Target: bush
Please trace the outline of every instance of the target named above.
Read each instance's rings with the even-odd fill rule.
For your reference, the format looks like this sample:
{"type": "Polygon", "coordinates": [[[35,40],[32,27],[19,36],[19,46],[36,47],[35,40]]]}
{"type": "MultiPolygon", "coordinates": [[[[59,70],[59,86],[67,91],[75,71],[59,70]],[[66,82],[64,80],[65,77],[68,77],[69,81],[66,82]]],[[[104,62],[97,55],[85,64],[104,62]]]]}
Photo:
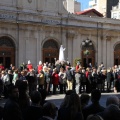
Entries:
{"type": "Polygon", "coordinates": [[[81,64],[81,59],[80,58],[76,58],[73,63],[73,64],[75,68],[78,62],[81,64]]]}

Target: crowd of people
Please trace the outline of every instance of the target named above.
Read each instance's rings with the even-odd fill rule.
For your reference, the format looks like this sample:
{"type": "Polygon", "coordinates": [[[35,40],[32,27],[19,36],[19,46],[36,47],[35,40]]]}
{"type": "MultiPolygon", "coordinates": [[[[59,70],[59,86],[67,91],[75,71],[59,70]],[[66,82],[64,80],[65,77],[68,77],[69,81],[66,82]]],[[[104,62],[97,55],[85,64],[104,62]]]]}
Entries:
{"type": "Polygon", "coordinates": [[[89,94],[85,93],[83,93],[79,96],[76,92],[75,90],[70,90],[66,91],[65,97],[63,99],[59,108],[53,103],[46,100],[45,101],[46,96],[46,92],[45,90],[41,90],[37,91],[37,90],[31,92],[31,93],[30,97],[28,97],[25,91],[26,85],[22,83],[23,84],[18,84],[14,86],[9,87],[9,96],[7,101],[4,106],[4,108],[0,108],[0,119],[3,120],[119,120],[120,118],[120,100],[118,96],[108,96],[106,102],[106,108],[105,106],[103,107],[100,103],[101,94],[100,90],[96,89],[92,90],[91,93],[91,97],[89,94]],[[21,87],[24,86],[24,89],[21,87]],[[91,103],[88,102],[91,101],[91,103]]]}
{"type": "MultiPolygon", "coordinates": [[[[112,87],[115,93],[120,91],[120,66],[115,65],[107,70],[104,66],[102,62],[99,67],[94,67],[90,64],[85,68],[81,66],[79,61],[75,67],[72,67],[69,62],[63,62],[56,61],[56,64],[46,63],[42,64],[41,60],[38,66],[34,68],[34,67],[30,61],[26,64],[22,63],[19,68],[17,68],[11,64],[9,68],[5,68],[1,63],[0,68],[0,97],[4,96],[5,98],[9,98],[4,107],[4,109],[0,108],[0,113],[4,120],[12,120],[10,119],[17,120],[51,120],[55,118],[59,120],[93,120],[97,117],[102,118],[100,119],[108,120],[104,115],[108,114],[105,111],[110,108],[114,108],[114,104],[112,107],[108,105],[109,107],[104,108],[99,104],[99,100],[102,92],[112,92],[112,87]],[[53,94],[58,94],[58,93],[66,95],[59,109],[52,103],[45,101],[46,95],[53,94]],[[91,93],[91,98],[92,104],[88,107],[87,105],[90,97],[89,97],[88,93],[91,93]],[[104,84],[107,83],[107,86],[104,84]],[[79,99],[79,95],[81,96],[79,99]],[[57,113],[58,110],[58,115],[57,113]]],[[[119,104],[116,104],[115,109],[119,114],[119,104]]],[[[111,102],[111,104],[113,103],[115,102],[111,102]]],[[[109,119],[110,120],[114,119],[109,119]]]]}
{"type": "Polygon", "coordinates": [[[34,68],[31,62],[29,61],[28,60],[28,64],[21,64],[19,68],[17,68],[11,64],[10,67],[10,68],[5,69],[3,65],[0,65],[0,97],[3,93],[6,98],[7,96],[7,90],[11,85],[15,85],[18,80],[20,80],[26,82],[28,82],[27,83],[29,90],[29,94],[30,96],[31,92],[37,89],[46,89],[47,93],[50,94],[55,94],[59,92],[61,94],[66,93],[66,90],[76,90],[76,93],[79,94],[83,92],[89,93],[94,89],[98,89],[102,92],[111,92],[113,89],[115,93],[120,91],[120,66],[118,66],[116,65],[110,68],[106,69],[102,62],[101,65],[97,67],[99,68],[93,67],[92,68],[91,62],[87,68],[82,67],[78,61],[77,65],[74,67],[72,67],[69,62],[65,62],[63,61],[61,62],[57,61],[56,64],[47,63],[42,64],[42,63],[40,60],[38,66],[34,68]]]}

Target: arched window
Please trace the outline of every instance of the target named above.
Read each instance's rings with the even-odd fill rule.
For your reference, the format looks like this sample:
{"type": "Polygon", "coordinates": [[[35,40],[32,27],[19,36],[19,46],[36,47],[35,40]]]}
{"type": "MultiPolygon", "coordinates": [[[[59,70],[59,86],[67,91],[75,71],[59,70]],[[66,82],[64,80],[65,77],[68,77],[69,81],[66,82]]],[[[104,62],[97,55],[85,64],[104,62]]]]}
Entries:
{"type": "Polygon", "coordinates": [[[13,42],[11,38],[4,36],[5,37],[1,37],[0,40],[0,46],[15,47],[15,44],[13,42]]]}
{"type": "Polygon", "coordinates": [[[120,50],[120,44],[117,44],[114,50],[115,51],[120,50]]]}
{"type": "Polygon", "coordinates": [[[43,46],[43,48],[49,48],[49,47],[53,48],[58,49],[58,46],[56,41],[52,40],[49,40],[45,42],[43,46]]]}

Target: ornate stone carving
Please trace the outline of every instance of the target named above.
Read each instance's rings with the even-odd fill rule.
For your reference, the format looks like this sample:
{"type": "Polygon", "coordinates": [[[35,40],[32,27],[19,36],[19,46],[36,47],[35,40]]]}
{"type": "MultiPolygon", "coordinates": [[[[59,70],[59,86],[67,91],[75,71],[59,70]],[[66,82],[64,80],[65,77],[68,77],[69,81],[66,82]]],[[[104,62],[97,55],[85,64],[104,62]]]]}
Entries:
{"type": "Polygon", "coordinates": [[[77,37],[77,35],[75,31],[71,30],[72,31],[69,31],[66,33],[66,37],[69,38],[73,39],[77,37]]]}
{"type": "Polygon", "coordinates": [[[106,36],[106,40],[109,41],[111,40],[111,36],[106,36]]]}

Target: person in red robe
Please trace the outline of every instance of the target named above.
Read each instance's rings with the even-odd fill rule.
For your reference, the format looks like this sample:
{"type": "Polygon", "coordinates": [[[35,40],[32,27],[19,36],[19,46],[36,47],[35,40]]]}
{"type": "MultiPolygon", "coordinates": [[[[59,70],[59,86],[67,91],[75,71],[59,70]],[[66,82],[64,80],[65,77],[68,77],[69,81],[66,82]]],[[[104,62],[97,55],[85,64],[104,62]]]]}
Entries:
{"type": "Polygon", "coordinates": [[[29,59],[27,66],[28,71],[31,71],[29,70],[33,69],[33,65],[31,63],[29,59]]]}
{"type": "Polygon", "coordinates": [[[56,94],[56,89],[59,83],[59,76],[57,72],[57,71],[56,67],[55,69],[53,69],[52,79],[53,87],[53,94],[56,94]]]}
{"type": "Polygon", "coordinates": [[[0,70],[5,70],[5,69],[2,63],[0,65],[0,70]]]}
{"type": "Polygon", "coordinates": [[[80,68],[80,63],[78,62],[76,66],[76,70],[77,72],[80,68]]]}
{"type": "Polygon", "coordinates": [[[39,74],[42,69],[43,71],[43,66],[41,61],[39,61],[39,64],[37,68],[38,74],[39,74]]]}

